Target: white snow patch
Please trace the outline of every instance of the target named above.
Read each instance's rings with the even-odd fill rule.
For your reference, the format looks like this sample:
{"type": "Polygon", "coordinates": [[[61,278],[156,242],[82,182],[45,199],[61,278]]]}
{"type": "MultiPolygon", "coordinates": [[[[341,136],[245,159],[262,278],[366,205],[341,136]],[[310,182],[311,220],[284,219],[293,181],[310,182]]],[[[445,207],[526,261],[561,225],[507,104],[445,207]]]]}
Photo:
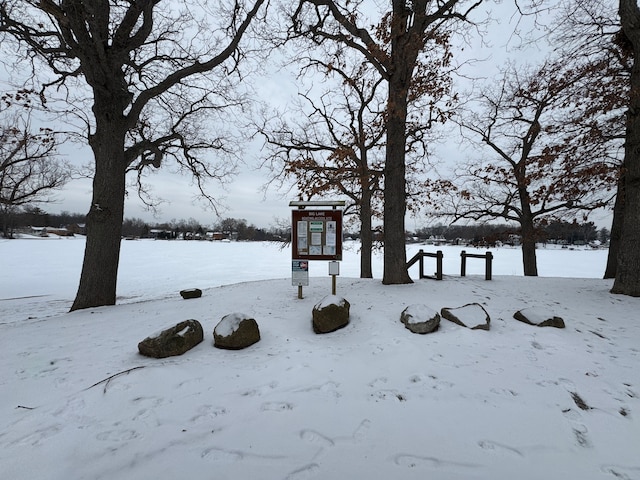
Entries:
{"type": "Polygon", "coordinates": [[[452,313],[463,323],[468,326],[481,321],[485,321],[486,317],[486,312],[477,304],[472,304],[456,308],[450,308],[451,313],[452,313]],[[478,317],[481,315],[481,318],[478,317]]]}
{"type": "Polygon", "coordinates": [[[530,322],[534,324],[538,324],[550,319],[551,319],[555,316],[560,316],[553,313],[548,310],[538,307],[534,307],[521,308],[520,311],[530,322]]]}
{"type": "Polygon", "coordinates": [[[214,333],[219,336],[226,337],[230,336],[236,331],[237,331],[241,322],[252,317],[250,317],[243,313],[232,313],[223,317],[221,321],[217,325],[214,330],[214,333]]]}
{"type": "MultiPolygon", "coordinates": [[[[323,262],[311,262],[311,279],[301,300],[291,282],[291,254],[271,244],[159,241],[123,242],[118,287],[118,305],[68,312],[78,283],[85,241],[71,239],[63,241],[0,240],[0,335],[2,346],[0,369],[0,477],[13,480],[62,479],[120,480],[202,478],[204,472],[215,472],[216,478],[303,479],[439,479],[525,480],[554,479],[608,480],[640,478],[638,443],[640,428],[640,323],[638,319],[639,299],[610,293],[612,280],[602,280],[607,250],[538,250],[540,278],[522,277],[520,249],[494,249],[493,281],[484,281],[484,262],[462,279],[459,275],[460,247],[443,247],[445,280],[417,280],[417,269],[409,270],[416,282],[409,285],[381,285],[382,258],[374,256],[374,279],[359,279],[357,247],[344,252],[337,290],[351,305],[351,327],[326,335],[315,335],[309,320],[313,306],[332,290],[323,262]],[[480,302],[495,321],[489,331],[481,333],[445,323],[429,336],[410,334],[397,320],[405,306],[417,304],[451,308],[480,302]],[[160,360],[138,355],[137,339],[182,319],[199,319],[210,341],[178,357],[160,360]],[[229,351],[214,348],[211,334],[217,319],[240,308],[259,317],[264,338],[248,351],[229,351]],[[542,329],[513,320],[513,313],[529,306],[551,311],[565,318],[566,330],[542,329]],[[203,302],[183,301],[176,293],[182,286],[203,288],[203,302]],[[575,401],[579,396],[590,409],[581,409],[575,401]]],[[[431,246],[409,245],[407,255],[431,246]]]]}
{"type": "Polygon", "coordinates": [[[189,327],[188,325],[185,327],[180,331],[176,333],[176,335],[184,337],[188,332],[189,331],[189,327]]]}
{"type": "Polygon", "coordinates": [[[335,305],[341,307],[345,305],[345,300],[343,297],[335,295],[326,295],[321,301],[316,304],[315,309],[322,309],[327,307],[331,305],[335,305]]]}
{"type": "Polygon", "coordinates": [[[436,315],[440,315],[437,311],[426,305],[422,304],[411,304],[404,310],[406,315],[408,316],[407,323],[412,324],[421,323],[429,319],[433,319],[436,315]]]}

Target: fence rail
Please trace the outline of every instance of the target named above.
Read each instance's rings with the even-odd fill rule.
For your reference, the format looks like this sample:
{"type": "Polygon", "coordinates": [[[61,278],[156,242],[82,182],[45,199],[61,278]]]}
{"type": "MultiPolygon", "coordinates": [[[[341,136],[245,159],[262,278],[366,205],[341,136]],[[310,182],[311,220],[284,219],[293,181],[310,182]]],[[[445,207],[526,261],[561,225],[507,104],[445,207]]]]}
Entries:
{"type": "Polygon", "coordinates": [[[485,259],[485,280],[491,280],[492,276],[492,262],[493,256],[491,252],[486,252],[486,254],[468,254],[463,250],[461,253],[461,276],[466,276],[466,262],[467,258],[478,258],[485,259]]]}
{"type": "Polygon", "coordinates": [[[407,269],[414,265],[417,261],[419,263],[420,275],[419,279],[428,278],[439,280],[442,280],[443,276],[443,266],[442,268],[443,260],[443,253],[440,249],[436,253],[424,252],[421,248],[407,263],[407,269]],[[435,276],[425,275],[424,272],[424,257],[436,258],[436,269],[435,276]]]}

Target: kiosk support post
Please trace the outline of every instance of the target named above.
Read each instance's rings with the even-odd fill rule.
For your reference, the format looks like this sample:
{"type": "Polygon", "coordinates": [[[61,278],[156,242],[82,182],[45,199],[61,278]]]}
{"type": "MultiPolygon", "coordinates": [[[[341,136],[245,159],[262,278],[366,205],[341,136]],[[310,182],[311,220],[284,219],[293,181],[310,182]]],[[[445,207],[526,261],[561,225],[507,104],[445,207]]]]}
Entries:
{"type": "Polygon", "coordinates": [[[335,261],[331,261],[328,265],[329,274],[332,278],[332,295],[336,295],[336,278],[339,274],[339,262],[335,261]]]}

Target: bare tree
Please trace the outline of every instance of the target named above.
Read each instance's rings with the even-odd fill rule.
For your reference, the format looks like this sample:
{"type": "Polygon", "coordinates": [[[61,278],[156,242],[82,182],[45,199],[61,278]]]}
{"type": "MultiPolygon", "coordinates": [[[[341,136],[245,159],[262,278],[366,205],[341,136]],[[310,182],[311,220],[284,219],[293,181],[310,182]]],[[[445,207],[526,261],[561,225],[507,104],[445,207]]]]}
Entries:
{"type": "Polygon", "coordinates": [[[406,211],[406,150],[408,110],[411,96],[420,94],[420,89],[414,89],[415,79],[425,72],[418,68],[420,55],[449,35],[452,22],[466,21],[471,11],[481,4],[481,0],[467,2],[460,0],[391,0],[391,10],[372,28],[358,9],[361,2],[330,0],[300,0],[292,15],[294,35],[306,37],[318,45],[334,44],[334,57],[338,60],[344,48],[353,49],[375,68],[387,84],[386,119],[386,141],[384,171],[384,212],[383,217],[384,239],[384,284],[399,284],[411,282],[406,265],[405,217],[406,211]]]}
{"type": "Polygon", "coordinates": [[[452,213],[455,219],[502,219],[519,223],[522,240],[524,275],[537,276],[536,250],[536,228],[542,219],[557,218],[582,212],[588,212],[609,204],[614,194],[618,170],[617,160],[609,157],[608,143],[593,141],[608,121],[607,112],[591,110],[591,104],[587,98],[575,96],[574,86],[590,74],[591,64],[576,69],[564,67],[562,62],[544,64],[540,69],[528,72],[511,66],[505,74],[499,87],[492,85],[481,96],[481,113],[473,112],[461,121],[461,127],[479,144],[483,144],[492,154],[485,159],[473,158],[459,175],[460,189],[451,193],[452,213]],[[588,109],[590,116],[584,117],[588,109]]]}
{"type": "MultiPolygon", "coordinates": [[[[590,86],[582,92],[588,97],[591,111],[607,111],[609,122],[601,125],[601,131],[594,131],[593,143],[609,142],[618,160],[620,172],[614,207],[608,258],[604,278],[616,278],[618,252],[624,217],[624,181],[625,169],[623,165],[624,150],[622,146],[625,134],[624,110],[629,101],[629,77],[631,73],[633,51],[622,29],[617,12],[611,9],[611,4],[605,0],[573,0],[564,4],[557,17],[551,33],[551,43],[556,46],[557,54],[572,62],[580,61],[598,65],[597,71],[590,72],[590,86]]],[[[585,116],[590,117],[588,111],[585,116]]]]}
{"type": "Polygon", "coordinates": [[[367,73],[368,64],[360,64],[353,72],[321,60],[310,60],[303,70],[310,69],[321,74],[337,78],[338,82],[332,84],[316,99],[305,93],[299,94],[303,101],[297,103],[291,116],[294,120],[286,120],[281,114],[268,119],[257,129],[264,136],[269,155],[265,161],[272,173],[271,183],[277,182],[279,187],[288,180],[294,180],[301,199],[310,200],[316,197],[336,195],[347,198],[348,202],[344,212],[346,217],[354,215],[360,224],[361,260],[360,277],[372,278],[371,258],[373,247],[372,218],[380,215],[383,163],[380,153],[383,149],[384,131],[384,106],[381,100],[381,84],[383,80],[367,73]]]}
{"type": "Polygon", "coordinates": [[[62,188],[70,178],[70,169],[67,163],[58,158],[57,150],[60,140],[54,131],[46,127],[34,128],[31,123],[29,102],[24,103],[30,92],[3,95],[2,104],[10,107],[19,101],[19,113],[10,108],[6,108],[0,112],[2,116],[0,123],[0,207],[3,219],[3,235],[10,238],[9,223],[11,215],[17,212],[18,207],[50,201],[53,191],[62,188]]]}
{"type": "MultiPolygon", "coordinates": [[[[321,59],[298,59],[304,73],[311,71],[311,78],[322,77],[326,85],[316,99],[311,96],[312,92],[299,94],[303,101],[299,102],[289,121],[279,114],[259,130],[264,135],[270,154],[267,161],[273,174],[272,180],[280,183],[293,178],[301,198],[309,200],[317,196],[337,195],[348,198],[345,215],[355,219],[360,228],[361,260],[360,277],[372,278],[372,255],[374,244],[374,220],[383,217],[384,155],[386,136],[386,83],[371,64],[352,52],[345,52],[339,64],[321,59]]],[[[450,72],[437,70],[424,74],[415,83],[423,90],[412,99],[407,122],[406,159],[407,178],[406,189],[407,208],[418,210],[419,206],[428,196],[423,178],[426,168],[431,129],[434,123],[442,121],[451,114],[449,98],[451,83],[450,72]]],[[[442,48],[429,54],[440,59],[440,66],[447,66],[449,45],[444,41],[442,48]]],[[[425,60],[418,65],[426,73],[425,60]]],[[[319,89],[317,81],[311,91],[319,89]]]]}
{"type": "Polygon", "coordinates": [[[92,107],[87,112],[87,138],[94,155],[93,196],[87,218],[87,240],[80,284],[71,310],[116,303],[116,287],[127,172],[151,166],[158,168],[164,160],[172,158],[193,175],[195,183],[202,189],[207,178],[224,178],[230,171],[229,164],[214,165],[207,158],[207,152],[214,150],[219,153],[233,150],[223,137],[203,133],[204,116],[239,102],[230,93],[231,75],[238,72],[238,66],[244,55],[239,44],[252,22],[256,19],[265,0],[246,1],[236,0],[222,5],[160,0],[0,0],[0,33],[15,39],[14,47],[31,61],[35,71],[43,65],[48,68],[49,79],[44,87],[53,86],[72,95],[76,86],[86,93],[92,107]]]}

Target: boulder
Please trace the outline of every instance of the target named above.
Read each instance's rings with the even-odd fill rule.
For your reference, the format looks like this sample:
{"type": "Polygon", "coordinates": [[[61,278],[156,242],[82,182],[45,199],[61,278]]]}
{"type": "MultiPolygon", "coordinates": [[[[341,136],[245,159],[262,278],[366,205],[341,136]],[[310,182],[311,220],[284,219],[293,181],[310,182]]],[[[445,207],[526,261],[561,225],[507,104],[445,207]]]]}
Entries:
{"type": "Polygon", "coordinates": [[[312,316],[312,325],[315,333],[320,334],[329,333],[344,327],[349,324],[349,315],[350,305],[348,301],[341,297],[334,295],[330,295],[325,297],[313,307],[312,316]]]}
{"type": "Polygon", "coordinates": [[[250,346],[260,340],[260,334],[258,325],[256,320],[245,314],[241,313],[232,313],[223,317],[214,329],[214,346],[223,349],[239,350],[250,346]]]}
{"type": "Polygon", "coordinates": [[[196,288],[191,288],[193,289],[189,289],[181,290],[180,293],[183,299],[187,299],[198,298],[202,296],[202,292],[200,289],[196,288]]]}
{"type": "Polygon", "coordinates": [[[439,328],[440,320],[440,316],[438,312],[425,305],[417,304],[410,305],[403,310],[400,316],[400,320],[411,332],[419,334],[425,334],[434,332],[439,328]]]}
{"type": "Polygon", "coordinates": [[[490,329],[490,317],[482,305],[475,303],[471,303],[460,307],[454,308],[442,308],[440,312],[442,317],[457,324],[466,328],[488,330],[490,329]]]}
{"type": "Polygon", "coordinates": [[[146,338],[138,344],[138,349],[141,354],[149,357],[158,358],[181,355],[204,340],[203,329],[200,323],[196,320],[190,319],[179,323],[172,327],[146,338]]]}
{"type": "Polygon", "coordinates": [[[535,307],[518,310],[513,316],[515,319],[528,324],[543,327],[548,327],[565,328],[565,324],[563,319],[550,313],[535,307]]]}

